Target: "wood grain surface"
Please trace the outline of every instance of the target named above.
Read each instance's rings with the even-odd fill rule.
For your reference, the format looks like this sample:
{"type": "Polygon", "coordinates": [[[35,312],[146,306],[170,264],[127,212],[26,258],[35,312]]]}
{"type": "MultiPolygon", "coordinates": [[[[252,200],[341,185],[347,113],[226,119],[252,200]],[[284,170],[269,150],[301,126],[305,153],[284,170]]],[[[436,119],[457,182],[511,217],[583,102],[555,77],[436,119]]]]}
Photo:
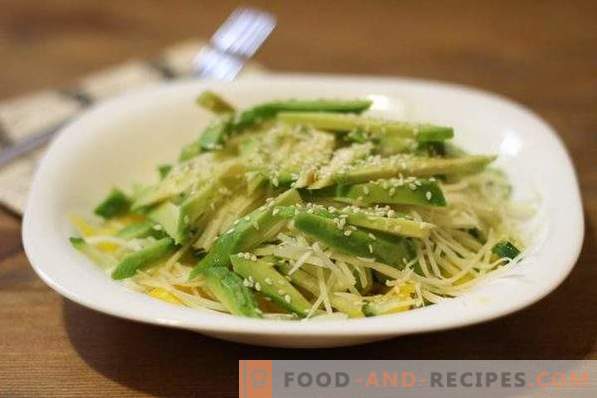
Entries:
{"type": "MultiPolygon", "coordinates": [[[[556,128],[574,158],[583,195],[586,220],[585,240],[582,254],[572,274],[553,294],[527,309],[495,321],[458,330],[407,337],[358,347],[323,350],[290,350],[262,348],[224,342],[188,332],[160,328],[117,319],[89,310],[59,296],[42,283],[31,269],[21,247],[19,217],[0,210],[0,397],[93,396],[183,396],[216,397],[237,396],[237,359],[274,358],[378,359],[417,358],[597,358],[597,242],[595,228],[597,218],[597,3],[593,1],[311,1],[303,1],[247,2],[275,12],[280,25],[257,59],[273,70],[406,76],[444,80],[477,86],[509,97],[531,108],[556,128]]],[[[234,1],[66,1],[4,0],[0,2],[0,99],[47,87],[67,84],[77,77],[128,58],[155,54],[163,47],[194,36],[208,36],[236,5],[234,1]]]]}

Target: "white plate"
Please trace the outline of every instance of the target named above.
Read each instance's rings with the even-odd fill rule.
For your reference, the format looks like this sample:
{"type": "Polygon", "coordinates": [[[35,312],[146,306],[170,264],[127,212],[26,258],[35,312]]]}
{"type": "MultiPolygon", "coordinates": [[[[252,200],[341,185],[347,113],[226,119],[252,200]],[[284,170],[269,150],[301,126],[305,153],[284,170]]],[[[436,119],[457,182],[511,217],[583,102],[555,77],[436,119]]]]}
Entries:
{"type": "Polygon", "coordinates": [[[120,317],[149,323],[192,330],[224,339],[261,345],[295,347],[320,347],[350,345],[402,335],[457,327],[482,322],[514,312],[537,301],[556,288],[570,272],[579,254],[583,237],[583,215],[577,182],[571,162],[561,142],[550,126],[526,109],[505,99],[474,89],[434,82],[405,79],[313,76],[272,76],[229,83],[208,83],[193,81],[165,85],[115,99],[95,108],[67,127],[54,142],[42,162],[35,178],[24,218],[23,239],[26,252],[35,270],[47,284],[69,299],[93,309],[120,317]],[[373,96],[376,113],[407,119],[435,122],[454,126],[458,142],[471,152],[499,154],[499,163],[513,178],[516,196],[522,198],[539,194],[542,200],[532,243],[524,260],[505,275],[482,283],[467,295],[440,304],[399,314],[365,319],[310,322],[256,320],[174,306],[130,290],[111,279],[70,246],[68,238],[75,233],[68,220],[70,213],[88,214],[100,198],[114,185],[129,187],[132,182],[155,178],[155,165],[174,161],[181,146],[195,138],[210,116],[193,104],[196,95],[208,86],[242,107],[276,98],[347,97],[373,96]]]}

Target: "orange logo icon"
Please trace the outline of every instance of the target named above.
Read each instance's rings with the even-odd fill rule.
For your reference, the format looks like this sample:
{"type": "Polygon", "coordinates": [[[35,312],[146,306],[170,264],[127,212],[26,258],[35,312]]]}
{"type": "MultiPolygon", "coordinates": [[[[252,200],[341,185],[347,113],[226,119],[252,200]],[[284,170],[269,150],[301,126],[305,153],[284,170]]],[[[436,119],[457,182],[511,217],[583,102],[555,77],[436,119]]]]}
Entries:
{"type": "Polygon", "coordinates": [[[239,360],[239,398],[272,398],[272,360],[239,360]]]}

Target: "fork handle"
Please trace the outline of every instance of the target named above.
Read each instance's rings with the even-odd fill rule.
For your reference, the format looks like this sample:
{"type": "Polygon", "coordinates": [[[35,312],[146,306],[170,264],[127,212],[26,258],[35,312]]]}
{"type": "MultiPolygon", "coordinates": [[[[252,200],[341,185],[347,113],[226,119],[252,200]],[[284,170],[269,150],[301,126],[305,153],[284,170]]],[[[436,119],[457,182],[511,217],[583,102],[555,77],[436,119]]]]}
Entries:
{"type": "Polygon", "coordinates": [[[68,118],[56,124],[45,128],[40,131],[21,140],[17,143],[5,149],[0,152],[0,168],[10,163],[15,159],[28,153],[42,146],[50,141],[59,130],[72,119],[68,118]]]}

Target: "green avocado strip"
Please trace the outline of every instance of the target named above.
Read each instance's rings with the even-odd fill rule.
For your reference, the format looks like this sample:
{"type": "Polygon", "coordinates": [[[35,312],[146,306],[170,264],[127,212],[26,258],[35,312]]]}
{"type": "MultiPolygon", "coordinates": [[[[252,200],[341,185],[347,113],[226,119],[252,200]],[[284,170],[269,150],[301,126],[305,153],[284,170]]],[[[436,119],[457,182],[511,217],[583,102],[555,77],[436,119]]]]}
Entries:
{"type": "Polygon", "coordinates": [[[118,264],[116,268],[112,273],[112,278],[117,280],[124,279],[134,276],[137,270],[148,266],[160,259],[173,252],[175,248],[175,245],[173,240],[169,238],[164,238],[150,244],[141,250],[134,252],[124,257],[122,261],[118,264]]]}

